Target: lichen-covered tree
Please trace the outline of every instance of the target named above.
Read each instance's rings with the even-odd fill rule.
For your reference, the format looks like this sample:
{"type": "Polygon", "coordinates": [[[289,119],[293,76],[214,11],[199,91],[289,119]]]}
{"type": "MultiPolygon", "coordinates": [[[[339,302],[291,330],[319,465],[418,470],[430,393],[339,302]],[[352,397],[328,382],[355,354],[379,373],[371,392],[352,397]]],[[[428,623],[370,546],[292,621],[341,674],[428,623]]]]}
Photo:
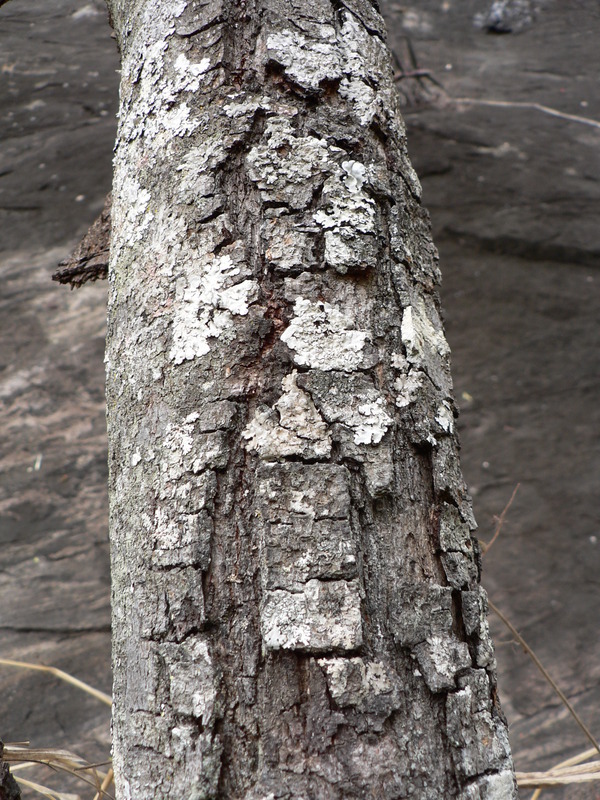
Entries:
{"type": "Polygon", "coordinates": [[[382,19],[368,0],[108,0],[122,58],[120,121],[115,156],[107,355],[114,644],[114,760],[119,800],[236,800],[394,798],[505,800],[516,797],[507,733],[499,706],[472,513],[459,468],[449,363],[436,292],[438,268],[417,177],[409,164],[382,19]]]}

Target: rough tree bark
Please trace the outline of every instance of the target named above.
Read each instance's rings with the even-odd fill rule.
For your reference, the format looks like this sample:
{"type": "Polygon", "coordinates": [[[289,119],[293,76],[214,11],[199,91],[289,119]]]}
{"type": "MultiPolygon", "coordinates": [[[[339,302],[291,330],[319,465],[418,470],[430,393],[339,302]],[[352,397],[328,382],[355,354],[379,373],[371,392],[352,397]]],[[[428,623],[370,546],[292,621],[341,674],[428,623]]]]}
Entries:
{"type": "Polygon", "coordinates": [[[1,758],[4,754],[4,745],[2,741],[0,741],[0,800],[21,800],[21,794],[19,786],[10,771],[9,764],[1,758]]]}
{"type": "Polygon", "coordinates": [[[113,192],[107,367],[114,625],[114,756],[118,798],[172,800],[299,798],[444,798],[505,800],[516,797],[506,726],[499,707],[471,507],[459,469],[449,364],[436,291],[439,276],[418,180],[408,160],[381,17],[368,0],[108,0],[122,56],[121,106],[113,192]]]}

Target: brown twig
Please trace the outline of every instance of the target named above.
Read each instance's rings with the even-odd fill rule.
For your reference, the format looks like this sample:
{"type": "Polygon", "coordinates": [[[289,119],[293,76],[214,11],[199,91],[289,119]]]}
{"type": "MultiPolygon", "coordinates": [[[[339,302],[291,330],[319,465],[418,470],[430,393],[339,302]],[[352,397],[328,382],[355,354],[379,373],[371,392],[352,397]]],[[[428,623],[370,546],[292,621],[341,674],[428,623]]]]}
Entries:
{"type": "Polygon", "coordinates": [[[106,250],[96,256],[89,259],[82,259],[73,264],[68,259],[59,263],[59,268],[52,274],[52,280],[64,284],[70,284],[72,288],[78,288],[88,281],[103,280],[107,278],[108,272],[108,263],[109,251],[106,250]]]}
{"type": "Polygon", "coordinates": [[[422,69],[419,65],[418,60],[409,35],[404,35],[403,38],[410,64],[410,69],[406,69],[401,59],[396,50],[392,50],[392,55],[396,68],[393,77],[394,81],[397,82],[407,78],[414,78],[418,80],[422,78],[426,78],[439,88],[443,90],[443,88],[439,82],[434,76],[430,69],[422,69]]]}
{"type": "Polygon", "coordinates": [[[509,500],[499,517],[496,517],[497,523],[495,531],[490,542],[486,544],[480,540],[480,543],[482,547],[483,555],[486,555],[498,537],[500,533],[507,513],[514,500],[517,493],[520,487],[520,483],[517,483],[509,500]]]}
{"type": "Polygon", "coordinates": [[[534,102],[492,100],[473,98],[468,97],[456,98],[448,97],[449,101],[456,105],[464,104],[467,105],[481,105],[490,107],[511,108],[519,108],[539,111],[548,115],[562,119],[583,124],[600,129],[600,122],[586,117],[566,113],[551,107],[534,102]]]}
{"type": "Polygon", "coordinates": [[[600,753],[600,746],[595,738],[571,704],[565,695],[546,670],[533,650],[527,643],[515,627],[488,597],[488,603],[490,607],[507,627],[533,661],[539,670],[561,700],[572,716],[582,731],[598,753],[600,753]]]}

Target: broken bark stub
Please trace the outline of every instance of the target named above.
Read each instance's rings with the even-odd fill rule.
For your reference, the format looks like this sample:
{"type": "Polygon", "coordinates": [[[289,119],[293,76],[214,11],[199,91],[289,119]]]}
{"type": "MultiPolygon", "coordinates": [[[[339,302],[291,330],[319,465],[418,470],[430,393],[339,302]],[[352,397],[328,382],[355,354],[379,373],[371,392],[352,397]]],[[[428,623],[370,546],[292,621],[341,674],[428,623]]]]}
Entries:
{"type": "Polygon", "coordinates": [[[52,279],[63,284],[70,284],[71,288],[78,288],[88,281],[93,281],[107,278],[110,249],[111,209],[112,198],[110,193],[106,198],[102,212],[92,224],[69,258],[59,263],[59,268],[52,274],[52,279]]]}

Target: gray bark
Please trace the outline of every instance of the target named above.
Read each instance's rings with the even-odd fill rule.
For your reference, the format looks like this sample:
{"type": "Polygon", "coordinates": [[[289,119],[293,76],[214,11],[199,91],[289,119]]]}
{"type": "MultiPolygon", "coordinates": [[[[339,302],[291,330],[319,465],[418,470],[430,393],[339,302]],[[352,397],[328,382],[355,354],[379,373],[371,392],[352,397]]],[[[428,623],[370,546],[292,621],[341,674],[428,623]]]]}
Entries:
{"type": "Polygon", "coordinates": [[[113,192],[107,367],[114,627],[114,756],[118,799],[408,798],[505,800],[516,796],[506,727],[496,699],[496,682],[471,507],[459,469],[449,362],[436,291],[439,275],[417,178],[408,160],[381,18],[368,0],[109,0],[122,56],[121,106],[113,192]]]}
{"type": "Polygon", "coordinates": [[[21,800],[21,792],[19,786],[10,771],[9,764],[5,761],[2,758],[4,747],[3,743],[0,740],[0,800],[21,800]]]}

